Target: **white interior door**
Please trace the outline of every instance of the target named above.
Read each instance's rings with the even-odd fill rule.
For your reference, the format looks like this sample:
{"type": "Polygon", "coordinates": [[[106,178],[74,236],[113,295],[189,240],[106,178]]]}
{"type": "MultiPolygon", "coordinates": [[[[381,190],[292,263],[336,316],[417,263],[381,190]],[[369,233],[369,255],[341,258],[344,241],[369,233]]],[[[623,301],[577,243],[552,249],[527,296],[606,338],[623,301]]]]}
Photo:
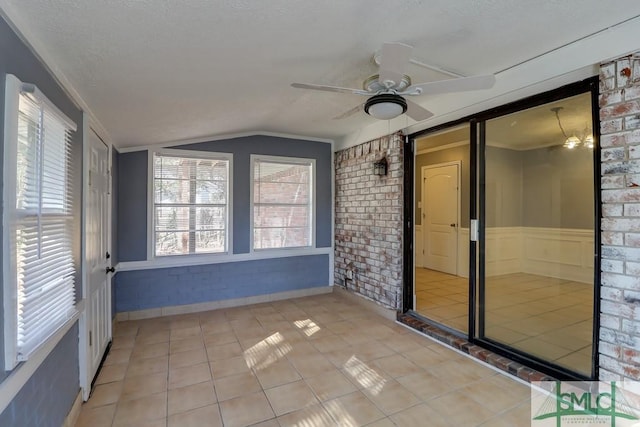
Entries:
{"type": "Polygon", "coordinates": [[[422,167],[423,190],[422,205],[423,218],[422,219],[424,239],[424,267],[452,274],[457,274],[457,246],[459,222],[458,206],[459,194],[459,164],[440,165],[422,167]]]}
{"type": "Polygon", "coordinates": [[[87,379],[90,385],[98,368],[107,346],[111,339],[111,288],[109,282],[111,275],[106,271],[110,263],[108,241],[109,223],[108,206],[109,188],[109,148],[90,130],[88,149],[88,189],[86,199],[85,251],[87,275],[87,283],[85,297],[87,335],[86,339],[87,361],[87,379]]]}

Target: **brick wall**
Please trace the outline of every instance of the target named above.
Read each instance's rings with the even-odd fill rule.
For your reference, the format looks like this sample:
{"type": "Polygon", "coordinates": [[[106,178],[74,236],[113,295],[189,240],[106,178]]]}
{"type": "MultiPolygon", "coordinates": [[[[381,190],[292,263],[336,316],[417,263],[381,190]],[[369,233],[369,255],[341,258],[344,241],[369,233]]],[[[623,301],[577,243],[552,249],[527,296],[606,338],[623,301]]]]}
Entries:
{"type": "Polygon", "coordinates": [[[601,380],[640,379],[640,53],[602,64],[600,70],[600,106],[601,134],[602,231],[600,361],[600,376],[601,380]]]}
{"type": "Polygon", "coordinates": [[[375,301],[388,308],[400,309],[402,297],[402,226],[403,192],[403,173],[402,168],[404,139],[401,134],[394,134],[337,152],[335,156],[335,272],[334,283],[375,301]],[[373,163],[386,155],[388,166],[387,176],[377,176],[373,174],[373,163]]]}

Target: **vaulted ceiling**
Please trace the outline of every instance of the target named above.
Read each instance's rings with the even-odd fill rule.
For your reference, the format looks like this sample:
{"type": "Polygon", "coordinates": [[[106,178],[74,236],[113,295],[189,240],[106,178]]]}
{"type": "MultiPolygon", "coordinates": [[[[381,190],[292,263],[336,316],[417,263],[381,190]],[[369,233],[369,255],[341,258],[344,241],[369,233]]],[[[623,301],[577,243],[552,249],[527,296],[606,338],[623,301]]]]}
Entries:
{"type": "MultiPolygon", "coordinates": [[[[123,148],[241,133],[270,132],[336,140],[339,147],[400,129],[417,130],[594,74],[596,63],[640,48],[640,1],[622,0],[614,4],[597,0],[482,1],[356,0],[343,1],[283,0],[0,0],[1,11],[16,27],[82,107],[92,114],[94,126],[117,146],[123,148]],[[413,59],[464,75],[495,74],[498,81],[493,89],[474,92],[412,98],[436,114],[431,119],[419,124],[403,115],[391,121],[378,121],[361,112],[339,121],[334,118],[363,102],[365,98],[349,94],[317,92],[291,88],[292,81],[360,88],[364,79],[377,72],[372,57],[384,42],[396,41],[414,46],[413,59]]],[[[407,72],[416,83],[451,77],[410,63],[407,72]]]]}

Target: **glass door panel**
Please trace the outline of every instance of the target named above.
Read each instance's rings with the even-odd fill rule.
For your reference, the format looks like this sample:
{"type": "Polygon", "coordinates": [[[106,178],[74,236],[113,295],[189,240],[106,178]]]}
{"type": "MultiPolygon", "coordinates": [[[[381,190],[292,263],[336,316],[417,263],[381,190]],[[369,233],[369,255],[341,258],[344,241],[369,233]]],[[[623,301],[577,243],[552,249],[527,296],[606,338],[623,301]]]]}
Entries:
{"type": "Polygon", "coordinates": [[[416,223],[414,240],[416,244],[415,263],[415,311],[425,317],[449,328],[466,334],[468,330],[469,292],[469,231],[470,169],[469,125],[465,124],[416,139],[415,180],[415,213],[416,223]]]}
{"type": "Polygon", "coordinates": [[[484,269],[480,306],[478,336],[482,339],[582,375],[590,376],[592,367],[594,271],[594,170],[591,93],[586,93],[486,121],[486,135],[482,146],[484,160],[481,164],[480,196],[482,237],[481,261],[484,269]]]}

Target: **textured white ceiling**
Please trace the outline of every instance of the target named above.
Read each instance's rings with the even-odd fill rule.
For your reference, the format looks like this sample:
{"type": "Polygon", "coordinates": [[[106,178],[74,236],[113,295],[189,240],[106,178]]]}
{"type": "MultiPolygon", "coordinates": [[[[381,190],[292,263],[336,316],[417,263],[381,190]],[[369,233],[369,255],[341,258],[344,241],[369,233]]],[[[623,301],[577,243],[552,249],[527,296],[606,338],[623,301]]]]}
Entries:
{"type": "MultiPolygon", "coordinates": [[[[328,84],[360,88],[363,79],[376,72],[370,57],[384,42],[399,41],[415,46],[413,58],[467,75],[497,73],[498,87],[504,86],[509,73],[503,71],[640,15],[640,1],[620,0],[614,4],[597,0],[485,0],[481,1],[419,0],[183,0],[0,0],[0,7],[55,72],[70,84],[116,145],[122,148],[236,133],[265,131],[339,140],[380,124],[363,113],[341,120],[331,119],[364,101],[359,96],[299,90],[288,86],[293,82],[328,84]]],[[[446,78],[411,64],[408,72],[415,82],[446,78]]],[[[412,98],[439,115],[437,97],[412,98]]],[[[471,97],[475,103],[496,94],[489,90],[471,97]]],[[[404,122],[389,124],[388,131],[415,123],[403,117],[404,122]]],[[[464,106],[466,94],[458,94],[455,99],[464,106]]],[[[535,74],[519,85],[536,83],[535,74]]]]}

